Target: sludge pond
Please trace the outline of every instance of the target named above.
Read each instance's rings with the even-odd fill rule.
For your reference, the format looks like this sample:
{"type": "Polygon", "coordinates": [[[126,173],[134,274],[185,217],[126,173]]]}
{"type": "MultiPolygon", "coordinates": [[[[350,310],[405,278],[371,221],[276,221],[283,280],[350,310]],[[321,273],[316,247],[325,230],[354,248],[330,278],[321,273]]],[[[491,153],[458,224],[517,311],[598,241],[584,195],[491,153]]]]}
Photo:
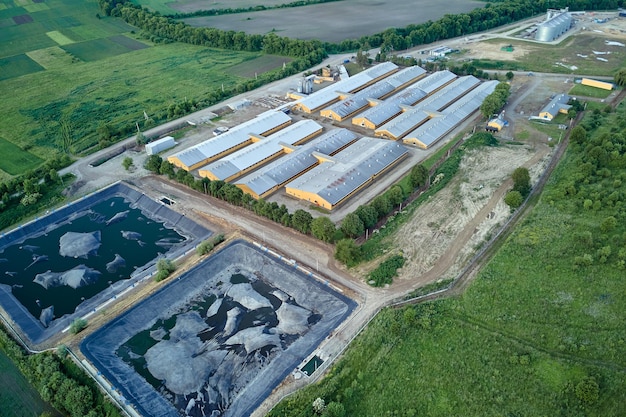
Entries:
{"type": "Polygon", "coordinates": [[[69,324],[71,318],[92,310],[106,298],[112,297],[154,267],[155,258],[166,255],[173,256],[189,247],[197,237],[210,235],[210,231],[198,226],[194,226],[184,219],[184,225],[175,225],[182,216],[121,183],[111,187],[52,213],[42,219],[2,236],[0,248],[0,304],[30,340],[36,344],[69,324]]]}
{"type": "Polygon", "coordinates": [[[84,354],[141,414],[153,416],[247,416],[268,396],[270,392],[346,318],[356,306],[354,302],[301,272],[244,241],[236,241],[170,283],[166,287],[88,337],[80,347],[84,354]]]}

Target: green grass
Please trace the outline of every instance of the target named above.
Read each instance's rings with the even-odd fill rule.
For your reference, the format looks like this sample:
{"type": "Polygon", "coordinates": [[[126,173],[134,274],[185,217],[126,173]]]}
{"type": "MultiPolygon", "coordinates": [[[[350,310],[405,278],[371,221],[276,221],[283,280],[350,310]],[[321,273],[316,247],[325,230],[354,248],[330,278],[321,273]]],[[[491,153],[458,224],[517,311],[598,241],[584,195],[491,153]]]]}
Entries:
{"type": "Polygon", "coordinates": [[[265,72],[281,67],[284,63],[288,63],[292,61],[292,58],[273,55],[262,55],[238,64],[234,65],[230,68],[230,72],[234,75],[247,78],[254,78],[256,73],[259,75],[265,72]]]}
{"type": "Polygon", "coordinates": [[[31,153],[20,148],[14,144],[0,137],[0,155],[4,155],[0,160],[0,169],[11,175],[15,175],[29,170],[35,168],[44,161],[31,153]]]}
{"type": "MultiPolygon", "coordinates": [[[[341,404],[349,416],[558,416],[626,416],[626,290],[623,267],[619,263],[626,253],[626,223],[618,223],[608,232],[599,226],[607,216],[624,217],[624,182],[626,166],[613,167],[608,177],[589,176],[588,185],[581,180],[579,153],[570,149],[548,183],[536,207],[520,224],[464,294],[458,297],[405,308],[384,310],[355,341],[325,379],[282,402],[269,415],[283,417],[311,415],[311,402],[318,397],[341,404]],[[584,403],[577,388],[589,376],[597,382],[599,395],[596,402],[584,403]],[[602,200],[602,208],[582,210],[581,200],[589,197],[602,200]],[[592,265],[575,267],[576,259],[591,253],[592,265]],[[607,244],[614,249],[603,262],[596,251],[607,244]],[[615,189],[622,196],[613,206],[606,204],[615,189]]],[[[622,132],[626,129],[626,112],[621,105],[621,113],[602,120],[596,138],[613,129],[622,132]]]]}
{"type": "Polygon", "coordinates": [[[96,39],[82,42],[63,45],[61,48],[84,62],[89,62],[101,60],[126,53],[131,51],[131,49],[107,39],[96,39]]]}
{"type": "Polygon", "coordinates": [[[4,416],[19,417],[37,417],[45,411],[53,413],[52,415],[58,415],[52,408],[43,401],[37,392],[26,380],[19,370],[5,354],[0,350],[0,382],[0,414],[4,416]]]}
{"type": "Polygon", "coordinates": [[[23,75],[30,74],[44,70],[43,67],[24,54],[20,54],[9,57],[0,58],[0,81],[22,76],[23,75]]]}
{"type": "Polygon", "coordinates": [[[580,96],[605,99],[614,91],[606,90],[590,86],[580,84],[576,84],[567,94],[575,96],[580,96]]]}

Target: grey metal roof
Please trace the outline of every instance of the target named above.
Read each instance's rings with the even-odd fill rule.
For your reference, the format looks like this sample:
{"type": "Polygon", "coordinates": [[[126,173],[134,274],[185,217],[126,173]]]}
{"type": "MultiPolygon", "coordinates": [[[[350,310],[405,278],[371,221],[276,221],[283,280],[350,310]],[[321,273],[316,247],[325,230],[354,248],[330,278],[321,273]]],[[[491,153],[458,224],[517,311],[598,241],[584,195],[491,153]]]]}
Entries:
{"type": "Polygon", "coordinates": [[[343,129],[334,129],[314,139],[305,145],[299,146],[296,150],[265,166],[254,173],[243,178],[237,181],[236,184],[246,185],[258,195],[262,195],[273,188],[282,184],[292,178],[314,166],[318,163],[318,159],[312,153],[317,152],[327,155],[332,155],[340,149],[341,149],[351,142],[357,139],[357,135],[349,130],[343,129]]]}
{"type": "Polygon", "coordinates": [[[439,140],[466,118],[478,109],[487,95],[491,94],[499,82],[497,81],[490,81],[482,84],[471,91],[446,109],[441,116],[435,117],[431,119],[413,131],[406,135],[403,141],[418,140],[427,147],[431,146],[439,140]]]}
{"type": "Polygon", "coordinates": [[[251,134],[262,134],[290,121],[290,117],[281,111],[272,110],[267,112],[263,113],[252,119],[232,128],[226,133],[210,139],[172,155],[181,161],[185,166],[192,166],[214,157],[229,149],[237,146],[249,140],[251,134]]]}
{"type": "Polygon", "coordinates": [[[380,134],[384,131],[389,132],[390,135],[395,138],[400,138],[409,132],[417,126],[425,121],[430,117],[429,113],[420,108],[413,108],[408,110],[376,129],[374,133],[380,134]]]}
{"type": "Polygon", "coordinates": [[[412,81],[426,73],[426,70],[416,65],[404,69],[397,72],[384,79],[386,81],[391,84],[396,88],[400,87],[412,81]]]}
{"type": "Polygon", "coordinates": [[[420,108],[425,110],[440,111],[455,101],[460,97],[479,84],[480,80],[473,76],[469,75],[469,76],[460,77],[433,94],[415,105],[416,108],[420,108]]]}
{"type": "Polygon", "coordinates": [[[554,116],[561,110],[568,110],[571,106],[567,104],[571,97],[566,94],[559,94],[554,97],[541,111],[540,113],[547,112],[554,116]]]}
{"type": "Polygon", "coordinates": [[[377,99],[395,90],[395,87],[384,80],[376,83],[364,89],[350,97],[340,101],[321,111],[332,111],[341,117],[344,118],[364,107],[368,105],[368,99],[377,99]]]}
{"type": "Polygon", "coordinates": [[[302,120],[275,133],[262,140],[237,151],[219,160],[201,168],[199,171],[208,171],[220,180],[225,180],[281,152],[284,148],[283,144],[292,145],[322,129],[322,126],[312,120],[302,120]]]}
{"type": "Polygon", "coordinates": [[[297,189],[316,194],[334,206],[343,200],[373,177],[387,168],[409,152],[403,145],[396,142],[391,142],[386,140],[364,137],[334,156],[335,162],[325,162],[287,184],[286,187],[297,189]]]}
{"type": "Polygon", "coordinates": [[[457,78],[457,76],[453,73],[448,70],[442,70],[434,73],[416,82],[412,87],[416,87],[421,89],[428,94],[430,94],[434,91],[438,89],[457,78]]]}
{"type": "Polygon", "coordinates": [[[340,92],[349,93],[361,88],[375,79],[398,68],[397,65],[390,62],[386,62],[370,68],[346,79],[338,82],[301,99],[297,102],[311,110],[314,110],[329,103],[338,98],[340,92]]]}
{"type": "Polygon", "coordinates": [[[394,116],[399,114],[402,110],[401,105],[407,105],[409,106],[414,104],[426,96],[426,93],[422,90],[418,88],[408,87],[408,88],[387,99],[384,102],[370,108],[361,113],[355,117],[363,118],[368,120],[377,126],[394,116]]]}

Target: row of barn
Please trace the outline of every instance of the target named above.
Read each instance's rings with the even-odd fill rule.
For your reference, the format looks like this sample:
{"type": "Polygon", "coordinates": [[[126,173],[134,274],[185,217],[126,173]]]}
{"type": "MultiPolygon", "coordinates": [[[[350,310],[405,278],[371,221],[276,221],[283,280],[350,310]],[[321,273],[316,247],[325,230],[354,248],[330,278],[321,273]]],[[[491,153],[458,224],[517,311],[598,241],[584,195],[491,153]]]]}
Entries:
{"type": "Polygon", "coordinates": [[[287,194],[331,210],[347,200],[409,155],[409,151],[402,142],[426,149],[439,140],[478,109],[484,98],[494,90],[497,82],[481,82],[474,77],[458,77],[447,70],[428,75],[419,65],[400,70],[394,63],[380,64],[296,101],[293,105],[294,110],[310,114],[317,113],[321,116],[340,122],[352,119],[352,124],[372,129],[372,137],[359,135],[346,128],[326,129],[314,120],[306,119],[295,122],[291,116],[279,110],[270,110],[217,136],[169,156],[167,160],[179,168],[189,171],[196,170],[201,177],[232,183],[255,198],[265,198],[283,187],[287,194]]]}

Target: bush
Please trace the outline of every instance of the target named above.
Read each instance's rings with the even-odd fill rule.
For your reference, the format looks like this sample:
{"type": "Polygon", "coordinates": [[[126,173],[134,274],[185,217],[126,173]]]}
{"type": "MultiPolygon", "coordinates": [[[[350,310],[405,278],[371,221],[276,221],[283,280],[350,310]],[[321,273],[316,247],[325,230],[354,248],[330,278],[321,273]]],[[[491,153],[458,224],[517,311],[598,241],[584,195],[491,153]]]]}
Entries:
{"type": "Polygon", "coordinates": [[[86,328],[88,324],[87,320],[86,320],[82,318],[76,318],[71,324],[69,329],[71,334],[77,334],[79,333],[86,328]]]}
{"type": "Polygon", "coordinates": [[[506,195],[504,199],[505,203],[512,209],[516,209],[516,208],[520,207],[523,202],[523,198],[520,192],[518,191],[512,190],[514,191],[509,191],[506,195]]]}
{"type": "Polygon", "coordinates": [[[374,286],[379,287],[393,282],[393,277],[397,276],[397,270],[403,266],[405,262],[405,258],[401,255],[395,255],[381,263],[378,267],[369,274],[369,278],[368,283],[374,286]]]}
{"type": "Polygon", "coordinates": [[[161,258],[157,263],[157,272],[154,277],[155,282],[159,282],[163,280],[168,277],[171,273],[175,271],[176,268],[173,262],[165,258],[161,258]]]}
{"type": "Polygon", "coordinates": [[[213,250],[218,244],[224,241],[224,234],[218,234],[212,238],[204,241],[199,244],[196,248],[197,255],[202,256],[207,254],[213,250]]]}

